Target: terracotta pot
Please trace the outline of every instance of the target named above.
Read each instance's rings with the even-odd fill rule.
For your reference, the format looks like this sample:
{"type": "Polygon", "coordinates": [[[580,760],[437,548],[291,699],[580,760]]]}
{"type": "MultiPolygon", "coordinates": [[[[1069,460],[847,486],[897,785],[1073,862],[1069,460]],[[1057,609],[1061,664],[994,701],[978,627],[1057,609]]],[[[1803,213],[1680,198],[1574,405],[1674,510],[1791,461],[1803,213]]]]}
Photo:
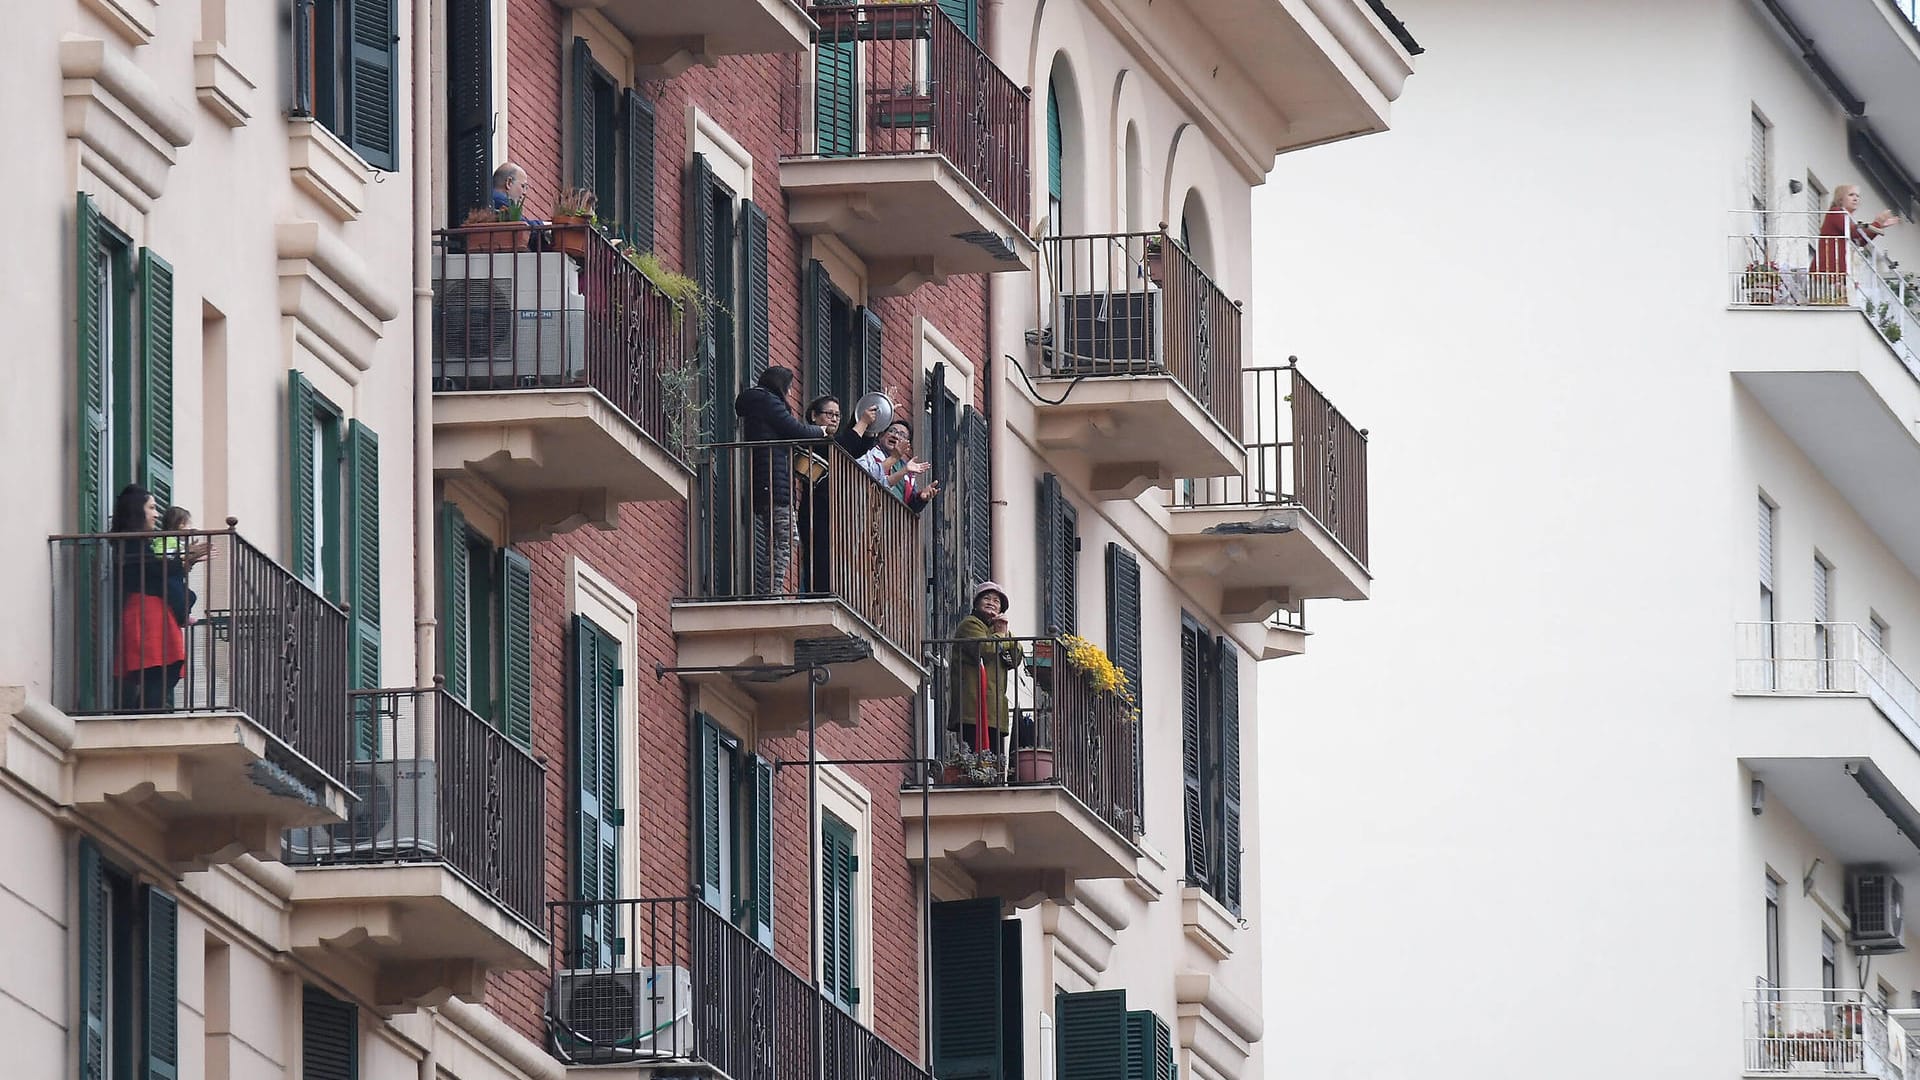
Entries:
{"type": "Polygon", "coordinates": [[[582,216],[566,215],[556,215],[551,223],[556,227],[553,232],[552,250],[564,253],[583,262],[590,228],[590,219],[582,216]]]}
{"type": "Polygon", "coordinates": [[[1015,779],[1022,783],[1042,783],[1051,782],[1054,778],[1054,750],[1046,748],[1028,748],[1014,750],[1015,779]]]}
{"type": "Polygon", "coordinates": [[[943,785],[957,785],[964,782],[964,775],[963,770],[956,766],[946,765],[943,769],[939,783],[943,785]]]}
{"type": "Polygon", "coordinates": [[[481,227],[465,235],[467,251],[471,253],[515,252],[525,249],[528,236],[527,230],[517,226],[513,228],[497,227],[481,227]]]}

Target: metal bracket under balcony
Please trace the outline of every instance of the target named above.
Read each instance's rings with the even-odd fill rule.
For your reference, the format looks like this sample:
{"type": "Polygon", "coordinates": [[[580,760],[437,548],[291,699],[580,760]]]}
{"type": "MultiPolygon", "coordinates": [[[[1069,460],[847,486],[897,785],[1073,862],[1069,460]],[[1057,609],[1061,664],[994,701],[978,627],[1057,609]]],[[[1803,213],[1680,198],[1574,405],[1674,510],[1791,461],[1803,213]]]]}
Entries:
{"type": "Polygon", "coordinates": [[[655,0],[556,0],[561,8],[597,10],[631,41],[639,78],[650,80],[671,78],[695,64],[710,66],[721,56],[805,53],[815,25],[792,0],[702,0],[698,2],[660,3],[655,0]]]}

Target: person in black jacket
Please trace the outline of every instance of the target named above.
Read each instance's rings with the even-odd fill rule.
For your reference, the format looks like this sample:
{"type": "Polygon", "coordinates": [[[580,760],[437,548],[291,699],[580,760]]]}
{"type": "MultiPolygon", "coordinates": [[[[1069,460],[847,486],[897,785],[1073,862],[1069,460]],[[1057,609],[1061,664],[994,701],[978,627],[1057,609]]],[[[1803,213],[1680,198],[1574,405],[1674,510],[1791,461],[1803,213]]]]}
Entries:
{"type": "MultiPolygon", "coordinates": [[[[749,488],[757,531],[770,537],[771,565],[755,567],[756,592],[760,595],[784,595],[788,571],[797,537],[791,448],[784,445],[751,450],[749,457],[749,488]]],[[[742,421],[742,439],[748,442],[826,440],[831,433],[822,425],[802,423],[794,414],[787,400],[794,378],[793,370],[775,365],[762,372],[754,386],[738,394],[733,407],[742,421]]]]}

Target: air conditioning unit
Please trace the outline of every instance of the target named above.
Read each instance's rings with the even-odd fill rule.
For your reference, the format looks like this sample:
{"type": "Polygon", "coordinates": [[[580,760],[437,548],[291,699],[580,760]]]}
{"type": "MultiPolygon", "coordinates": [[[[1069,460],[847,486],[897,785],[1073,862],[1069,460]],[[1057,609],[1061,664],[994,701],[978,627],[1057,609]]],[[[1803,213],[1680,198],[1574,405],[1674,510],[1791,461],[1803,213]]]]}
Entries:
{"type": "Polygon", "coordinates": [[[289,856],[304,861],[370,862],[436,858],[438,854],[436,763],[429,759],[350,762],[348,783],[359,801],[350,805],[348,822],[288,831],[289,856]]]}
{"type": "Polygon", "coordinates": [[[1157,287],[1133,291],[1060,294],[1055,303],[1051,349],[1047,357],[1050,375],[1155,373],[1164,371],[1163,341],[1164,337],[1163,294],[1157,287]]]}
{"type": "Polygon", "coordinates": [[[1861,952],[1892,952],[1904,950],[1903,937],[1902,884],[1890,871],[1851,871],[1848,883],[1848,908],[1852,924],[1848,943],[1861,952]]]}
{"type": "Polygon", "coordinates": [[[690,971],[680,966],[656,966],[614,971],[570,970],[559,972],[552,985],[548,1011],[551,1036],[563,1060],[585,1064],[635,1060],[640,1058],[677,1059],[694,1055],[692,1022],[693,997],[690,971]]]}
{"type": "Polygon", "coordinates": [[[437,259],[433,311],[434,387],[440,390],[493,390],[573,385],[584,381],[586,313],[577,264],[559,252],[501,252],[445,255],[437,259]]]}

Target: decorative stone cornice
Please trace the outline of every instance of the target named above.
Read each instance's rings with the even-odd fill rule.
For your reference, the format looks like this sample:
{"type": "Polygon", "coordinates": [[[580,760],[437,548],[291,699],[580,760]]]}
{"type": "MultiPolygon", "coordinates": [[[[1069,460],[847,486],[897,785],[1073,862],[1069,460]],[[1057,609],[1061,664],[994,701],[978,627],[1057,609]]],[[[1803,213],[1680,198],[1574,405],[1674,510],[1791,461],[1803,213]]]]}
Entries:
{"type": "Polygon", "coordinates": [[[290,221],[275,226],[282,314],[296,319],[302,329],[332,347],[358,371],[368,370],[384,323],[398,316],[400,304],[380,288],[366,264],[329,228],[313,221],[290,221]]]}
{"type": "Polygon", "coordinates": [[[161,193],[178,149],[190,144],[193,134],[188,110],[165,94],[132,60],[100,39],[71,34],[62,37],[59,48],[65,132],[80,144],[82,164],[143,213],[161,193]]]}
{"type": "Polygon", "coordinates": [[[1259,1041],[1263,1032],[1263,1023],[1257,1009],[1229,989],[1218,976],[1188,971],[1175,976],[1179,1044],[1201,1058],[1210,1069],[1223,1076],[1239,1076],[1250,1053],[1251,1044],[1259,1041]]]}

